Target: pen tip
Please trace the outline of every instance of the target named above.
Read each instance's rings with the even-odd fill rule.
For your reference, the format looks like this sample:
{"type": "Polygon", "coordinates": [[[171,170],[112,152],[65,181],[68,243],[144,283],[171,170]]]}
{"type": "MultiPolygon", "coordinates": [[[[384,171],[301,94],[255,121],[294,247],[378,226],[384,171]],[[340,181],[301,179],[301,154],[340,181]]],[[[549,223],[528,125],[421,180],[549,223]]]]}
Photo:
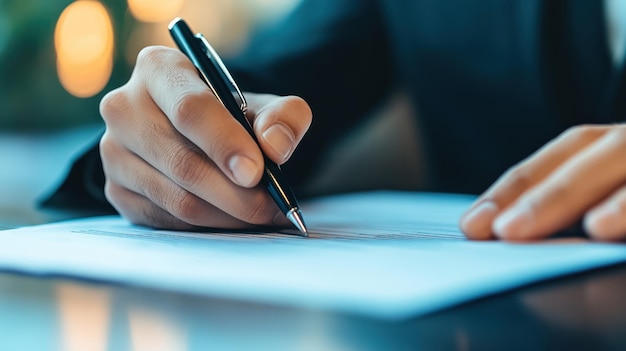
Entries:
{"type": "Polygon", "coordinates": [[[299,209],[295,208],[292,208],[286,215],[286,216],[294,225],[300,232],[302,232],[304,237],[308,237],[308,232],[301,213],[299,209]]]}

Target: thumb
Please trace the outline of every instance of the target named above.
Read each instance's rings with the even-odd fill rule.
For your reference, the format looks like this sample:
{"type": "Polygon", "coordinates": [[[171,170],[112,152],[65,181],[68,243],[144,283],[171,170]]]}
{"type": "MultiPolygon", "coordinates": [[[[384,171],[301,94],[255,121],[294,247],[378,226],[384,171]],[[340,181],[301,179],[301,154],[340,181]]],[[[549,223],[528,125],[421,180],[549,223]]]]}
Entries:
{"type": "Polygon", "coordinates": [[[281,97],[269,95],[255,95],[251,94],[246,96],[250,104],[250,110],[253,120],[253,128],[263,151],[271,160],[280,165],[286,162],[291,156],[293,152],[310,126],[312,118],[312,113],[307,103],[301,98],[294,96],[281,97]]]}

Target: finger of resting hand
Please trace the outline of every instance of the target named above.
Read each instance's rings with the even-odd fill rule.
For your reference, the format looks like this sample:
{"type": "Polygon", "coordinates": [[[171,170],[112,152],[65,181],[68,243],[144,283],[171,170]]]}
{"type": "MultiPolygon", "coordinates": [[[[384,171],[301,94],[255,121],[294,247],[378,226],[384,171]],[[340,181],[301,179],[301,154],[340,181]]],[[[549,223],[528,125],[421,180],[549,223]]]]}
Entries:
{"type": "Polygon", "coordinates": [[[570,129],[544,146],[528,158],[509,170],[502,176],[487,190],[480,196],[461,218],[459,223],[463,232],[471,239],[483,240],[493,238],[492,224],[495,218],[519,197],[544,179],[567,160],[605,134],[609,127],[604,126],[579,126],[570,129]]]}
{"type": "Polygon", "coordinates": [[[513,240],[529,240],[541,238],[549,235],[570,225],[584,214],[589,208],[608,195],[623,183],[626,173],[626,169],[624,128],[612,131],[576,155],[572,157],[542,182],[519,198],[515,203],[495,220],[493,227],[494,232],[500,237],[513,240]]]}
{"type": "Polygon", "coordinates": [[[195,226],[227,228],[241,228],[250,227],[248,224],[226,213],[183,188],[177,184],[137,156],[117,144],[108,141],[105,136],[101,145],[101,152],[103,156],[103,166],[109,179],[115,184],[127,189],[142,196],[174,217],[185,223],[195,226]]]}
{"type": "Polygon", "coordinates": [[[585,215],[583,223],[586,232],[592,237],[601,240],[606,240],[613,241],[626,239],[626,186],[622,186],[619,190],[597,205],[585,215]]]}
{"type": "Polygon", "coordinates": [[[278,97],[270,95],[247,94],[250,105],[250,111],[249,116],[254,116],[252,122],[255,133],[264,152],[270,159],[278,164],[282,164],[288,160],[310,126],[312,118],[312,113],[307,103],[301,98],[294,96],[278,97]]]}
{"type": "Polygon", "coordinates": [[[138,65],[144,68],[138,73],[144,75],[143,83],[154,101],[170,120],[177,130],[209,156],[224,173],[234,182],[242,186],[251,187],[257,184],[262,176],[263,158],[259,148],[252,138],[219,102],[199,76],[193,64],[179,51],[167,48],[149,48],[142,50],[138,58],[138,65]]]}

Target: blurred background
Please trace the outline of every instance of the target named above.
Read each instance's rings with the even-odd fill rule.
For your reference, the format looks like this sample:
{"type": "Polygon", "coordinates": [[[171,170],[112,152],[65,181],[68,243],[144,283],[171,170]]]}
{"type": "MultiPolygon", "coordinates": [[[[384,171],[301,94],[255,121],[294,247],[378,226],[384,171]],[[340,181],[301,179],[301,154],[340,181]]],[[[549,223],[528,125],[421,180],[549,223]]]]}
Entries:
{"type": "Polygon", "coordinates": [[[99,101],[106,92],[123,85],[131,74],[138,53],[144,46],[156,44],[175,47],[167,30],[168,23],[175,17],[184,17],[193,29],[203,33],[224,57],[235,55],[249,40],[250,34],[287,14],[301,0],[10,0],[0,0],[0,230],[25,225],[43,223],[72,217],[77,214],[40,208],[38,204],[56,189],[66,177],[72,163],[89,147],[95,144],[103,123],[99,114],[99,101]]]}
{"type": "MultiPolygon", "coordinates": [[[[138,53],[146,45],[175,46],[166,27],[174,17],[184,17],[194,31],[202,32],[223,57],[235,56],[249,42],[251,34],[283,17],[298,5],[300,0],[0,0],[0,229],[30,224],[45,223],[65,217],[36,205],[54,192],[66,177],[72,163],[90,147],[94,145],[103,125],[98,106],[103,94],[126,83],[131,73],[138,53]]],[[[416,135],[415,114],[407,97],[401,95],[393,98],[376,113],[322,158],[324,165],[306,186],[310,194],[377,188],[418,189],[423,181],[422,156],[418,153],[420,140],[416,135]],[[354,179],[355,170],[363,170],[369,175],[358,180],[354,179]],[[371,168],[373,162],[380,166],[371,168]]]]}
{"type": "Polygon", "coordinates": [[[137,53],[145,46],[157,44],[175,47],[167,32],[167,24],[175,17],[184,17],[193,29],[203,33],[224,58],[235,54],[247,43],[251,33],[290,11],[300,0],[75,0],[0,0],[0,131],[37,131],[62,129],[100,122],[97,103],[106,92],[123,84],[130,77],[137,53]]]}

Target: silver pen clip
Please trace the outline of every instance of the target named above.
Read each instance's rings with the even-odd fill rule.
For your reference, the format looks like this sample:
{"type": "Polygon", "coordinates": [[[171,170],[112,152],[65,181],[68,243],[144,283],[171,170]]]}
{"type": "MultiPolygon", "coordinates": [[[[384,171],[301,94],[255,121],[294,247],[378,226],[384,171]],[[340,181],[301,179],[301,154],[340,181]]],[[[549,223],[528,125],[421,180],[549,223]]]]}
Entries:
{"type": "MultiPolygon", "coordinates": [[[[216,51],[212,47],[201,33],[198,33],[194,35],[200,41],[203,50],[209,59],[216,63],[227,82],[230,84],[230,90],[237,102],[240,106],[240,108],[245,115],[247,111],[247,103],[243,94],[237,85],[216,51]]],[[[204,77],[210,88],[214,94],[222,104],[224,104],[219,97],[214,88],[211,84],[207,77],[204,77]]]]}

